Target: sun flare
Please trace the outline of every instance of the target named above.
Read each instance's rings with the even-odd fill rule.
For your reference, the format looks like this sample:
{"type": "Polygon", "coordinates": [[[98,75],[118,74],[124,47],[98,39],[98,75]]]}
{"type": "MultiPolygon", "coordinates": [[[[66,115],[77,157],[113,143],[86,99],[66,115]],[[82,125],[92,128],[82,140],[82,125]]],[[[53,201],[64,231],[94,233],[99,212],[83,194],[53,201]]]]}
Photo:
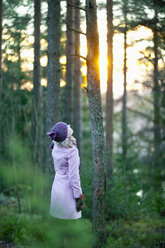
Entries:
{"type": "MultiPolygon", "coordinates": [[[[128,38],[128,44],[129,46],[127,50],[127,65],[128,69],[127,74],[127,91],[134,90],[142,90],[142,84],[135,84],[135,80],[143,80],[143,78],[146,73],[146,68],[143,63],[137,62],[143,55],[139,52],[144,50],[148,45],[147,40],[152,37],[152,33],[150,29],[144,27],[140,27],[135,31],[129,31],[127,36],[128,38]],[[141,39],[145,39],[145,41],[140,41],[141,39]],[[138,40],[141,42],[134,42],[138,40]]],[[[113,64],[114,68],[113,75],[113,90],[114,98],[117,98],[123,94],[123,66],[124,50],[123,45],[124,39],[123,34],[114,34],[113,43],[113,53],[114,57],[113,64]]],[[[99,11],[98,18],[99,39],[100,43],[100,73],[101,93],[105,93],[107,89],[107,31],[106,26],[107,28],[106,15],[105,10],[99,11]]]]}

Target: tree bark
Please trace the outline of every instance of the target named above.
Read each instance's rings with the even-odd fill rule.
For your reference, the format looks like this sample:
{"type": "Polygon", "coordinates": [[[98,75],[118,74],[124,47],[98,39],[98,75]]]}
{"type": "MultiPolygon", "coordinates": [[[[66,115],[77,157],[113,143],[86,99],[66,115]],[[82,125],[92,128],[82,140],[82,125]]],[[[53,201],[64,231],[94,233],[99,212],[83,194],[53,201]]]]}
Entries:
{"type": "Polygon", "coordinates": [[[122,148],[123,158],[124,162],[125,162],[127,154],[127,112],[126,108],[127,100],[127,0],[126,1],[124,0],[123,12],[124,18],[124,26],[125,24],[124,31],[124,89],[123,96],[122,113],[122,148]]]}
{"type": "Polygon", "coordinates": [[[105,247],[106,240],[105,233],[105,205],[106,183],[105,160],[105,153],[104,134],[103,125],[102,108],[100,88],[99,63],[99,41],[97,23],[97,19],[96,0],[86,0],[86,10],[87,32],[87,83],[87,91],[89,104],[90,118],[91,133],[93,154],[93,172],[92,187],[93,191],[92,196],[92,215],[93,237],[93,243],[92,248],[98,248],[105,247]]]}
{"type": "MultiPolygon", "coordinates": [[[[160,87],[158,81],[159,76],[158,65],[158,35],[157,27],[156,23],[153,29],[153,33],[154,51],[154,86],[153,90],[154,96],[154,154],[155,173],[157,171],[157,167],[161,166],[160,165],[160,147],[161,141],[160,122],[160,87]]],[[[158,17],[157,8],[156,10],[155,8],[155,18],[157,21],[158,17]]]]}
{"type": "Polygon", "coordinates": [[[108,64],[107,71],[107,77],[108,75],[107,81],[107,85],[106,104],[106,142],[107,160],[107,170],[108,178],[110,179],[112,178],[113,170],[113,104],[114,106],[113,99],[113,8],[113,0],[107,0],[107,50],[108,48],[107,55],[108,64]]]}
{"type": "Polygon", "coordinates": [[[3,1],[1,0],[0,1],[0,155],[2,151],[2,143],[3,145],[2,138],[2,5],[3,1]]]}
{"type": "MultiPolygon", "coordinates": [[[[46,107],[46,131],[49,131],[54,124],[59,121],[60,121],[60,74],[61,70],[60,65],[60,36],[61,32],[60,27],[60,0],[48,0],[48,56],[47,79],[48,82],[47,86],[46,107]]],[[[51,149],[49,148],[50,140],[51,139],[47,138],[46,155],[46,172],[49,173],[54,172],[53,165],[53,161],[51,155],[51,149]]]]}
{"type": "MultiPolygon", "coordinates": [[[[74,130],[78,148],[79,148],[80,154],[80,158],[81,156],[81,148],[82,130],[82,100],[81,81],[81,72],[80,70],[81,66],[81,62],[79,57],[77,56],[75,56],[75,61],[74,59],[75,64],[75,68],[74,66],[75,72],[75,118],[74,120],[75,126],[74,130]]],[[[75,10],[75,29],[78,31],[80,31],[80,10],[81,9],[77,8],[75,10]]],[[[77,32],[75,34],[75,54],[80,54],[80,34],[81,33],[77,32]]],[[[78,7],[80,7],[80,0],[75,0],[75,5],[78,7]]]]}
{"type": "Polygon", "coordinates": [[[74,12],[73,13],[74,8],[72,7],[73,3],[73,0],[68,0],[67,3],[67,15],[66,19],[67,27],[67,32],[66,51],[66,56],[67,60],[66,69],[66,87],[65,106],[65,121],[72,126],[73,104],[73,63],[73,57],[70,55],[73,55],[73,42],[74,36],[73,32],[70,28],[73,26],[73,22],[74,12]]]}
{"type": "Polygon", "coordinates": [[[42,162],[42,155],[41,157],[42,151],[42,102],[41,95],[42,91],[41,82],[41,76],[40,55],[40,38],[41,8],[41,4],[40,0],[35,0],[34,5],[35,16],[34,17],[34,39],[35,37],[34,45],[34,60],[33,81],[33,94],[32,115],[32,148],[33,161],[39,166],[41,166],[42,162]]]}

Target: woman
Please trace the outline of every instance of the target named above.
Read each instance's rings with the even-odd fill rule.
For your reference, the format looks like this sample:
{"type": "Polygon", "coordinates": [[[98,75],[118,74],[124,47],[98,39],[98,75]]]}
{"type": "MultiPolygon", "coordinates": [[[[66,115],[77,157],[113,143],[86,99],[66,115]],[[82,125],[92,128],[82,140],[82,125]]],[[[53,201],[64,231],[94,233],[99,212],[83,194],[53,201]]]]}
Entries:
{"type": "Polygon", "coordinates": [[[58,122],[52,127],[51,131],[46,134],[53,140],[50,146],[52,150],[52,155],[54,163],[55,177],[53,183],[51,192],[50,215],[57,218],[64,219],[76,219],[81,218],[81,210],[84,206],[82,201],[83,197],[81,185],[80,181],[79,170],[80,161],[79,154],[78,150],[76,146],[76,140],[72,135],[73,131],[70,126],[63,122],[58,122]]]}

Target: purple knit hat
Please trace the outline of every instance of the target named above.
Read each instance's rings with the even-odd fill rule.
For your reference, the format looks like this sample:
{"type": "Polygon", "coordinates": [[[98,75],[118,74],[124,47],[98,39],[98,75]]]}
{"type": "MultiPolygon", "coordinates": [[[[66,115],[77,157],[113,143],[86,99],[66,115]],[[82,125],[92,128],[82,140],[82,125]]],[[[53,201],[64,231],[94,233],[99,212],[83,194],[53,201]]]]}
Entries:
{"type": "Polygon", "coordinates": [[[55,124],[52,128],[50,132],[47,132],[47,135],[53,140],[58,141],[56,142],[61,142],[65,140],[67,138],[68,132],[68,127],[66,123],[62,122],[59,122],[55,124]]]}

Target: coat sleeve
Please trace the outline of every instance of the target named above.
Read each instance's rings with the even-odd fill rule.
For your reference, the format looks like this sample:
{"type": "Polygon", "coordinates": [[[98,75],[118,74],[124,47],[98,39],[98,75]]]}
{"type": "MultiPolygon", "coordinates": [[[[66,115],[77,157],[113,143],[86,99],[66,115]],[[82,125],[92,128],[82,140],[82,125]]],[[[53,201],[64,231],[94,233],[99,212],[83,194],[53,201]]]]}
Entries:
{"type": "Polygon", "coordinates": [[[68,169],[69,183],[73,191],[73,194],[74,198],[79,198],[82,193],[82,190],[80,180],[79,170],[80,160],[78,150],[77,148],[71,148],[71,150],[68,157],[68,169]]]}

